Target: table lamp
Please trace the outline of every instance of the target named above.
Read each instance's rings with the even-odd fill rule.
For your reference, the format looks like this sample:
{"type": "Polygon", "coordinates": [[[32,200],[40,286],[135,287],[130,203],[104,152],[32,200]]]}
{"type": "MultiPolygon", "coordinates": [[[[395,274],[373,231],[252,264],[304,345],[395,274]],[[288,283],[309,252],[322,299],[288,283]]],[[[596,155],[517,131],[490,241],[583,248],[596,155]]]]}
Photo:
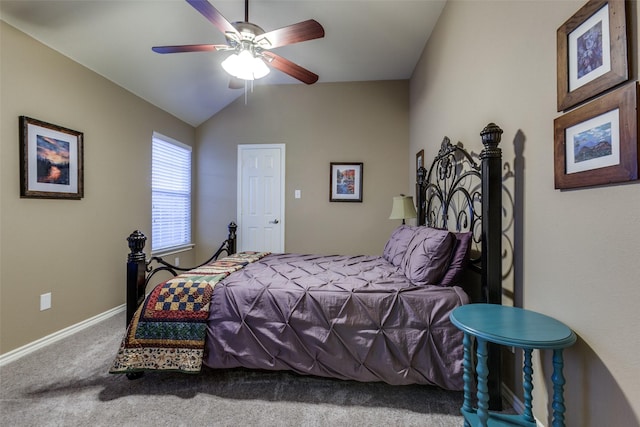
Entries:
{"type": "Polygon", "coordinates": [[[405,224],[405,219],[416,218],[417,216],[416,209],[415,209],[412,196],[407,196],[401,195],[399,196],[394,196],[393,201],[392,210],[389,219],[402,219],[402,224],[405,224]]]}

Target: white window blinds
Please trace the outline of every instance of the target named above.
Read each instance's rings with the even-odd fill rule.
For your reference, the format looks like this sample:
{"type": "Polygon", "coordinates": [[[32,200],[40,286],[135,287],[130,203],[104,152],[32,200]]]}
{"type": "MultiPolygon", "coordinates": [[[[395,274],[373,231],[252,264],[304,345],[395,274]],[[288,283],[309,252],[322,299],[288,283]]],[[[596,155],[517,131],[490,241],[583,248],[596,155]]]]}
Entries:
{"type": "Polygon", "coordinates": [[[191,244],[191,147],[154,133],[152,144],[152,253],[173,248],[180,248],[191,244]]]}

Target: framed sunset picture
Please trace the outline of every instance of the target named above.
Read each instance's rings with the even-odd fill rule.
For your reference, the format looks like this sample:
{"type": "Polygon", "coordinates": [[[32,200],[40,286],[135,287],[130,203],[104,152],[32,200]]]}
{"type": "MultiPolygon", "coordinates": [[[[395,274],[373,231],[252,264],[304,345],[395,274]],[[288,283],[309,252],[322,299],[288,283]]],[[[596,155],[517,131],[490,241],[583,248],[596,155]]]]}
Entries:
{"type": "Polygon", "coordinates": [[[84,195],[83,180],[83,133],[24,116],[20,116],[20,147],[21,155],[20,174],[21,182],[20,195],[24,198],[81,199],[84,195]]]}

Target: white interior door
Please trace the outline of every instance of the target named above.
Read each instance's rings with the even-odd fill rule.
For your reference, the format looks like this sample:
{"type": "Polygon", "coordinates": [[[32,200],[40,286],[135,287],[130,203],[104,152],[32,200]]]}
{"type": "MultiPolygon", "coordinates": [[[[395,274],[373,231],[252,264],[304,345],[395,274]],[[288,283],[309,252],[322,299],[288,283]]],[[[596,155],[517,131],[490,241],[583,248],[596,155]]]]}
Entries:
{"type": "Polygon", "coordinates": [[[284,144],[260,144],[256,145],[238,145],[238,216],[239,221],[238,244],[237,250],[268,251],[278,253],[284,252],[284,190],[285,148],[284,144]]]}

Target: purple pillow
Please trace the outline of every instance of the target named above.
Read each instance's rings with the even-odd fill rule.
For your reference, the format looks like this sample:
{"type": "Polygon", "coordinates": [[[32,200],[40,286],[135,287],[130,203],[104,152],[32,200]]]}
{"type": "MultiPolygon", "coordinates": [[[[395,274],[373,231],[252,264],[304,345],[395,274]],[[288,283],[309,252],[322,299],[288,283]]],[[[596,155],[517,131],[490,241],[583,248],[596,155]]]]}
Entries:
{"type": "Polygon", "coordinates": [[[404,255],[417,227],[406,225],[399,225],[392,233],[383,250],[383,258],[392,264],[397,267],[401,264],[404,255]]]}
{"type": "Polygon", "coordinates": [[[472,232],[460,232],[458,233],[453,233],[456,239],[456,241],[451,258],[448,269],[441,280],[438,286],[446,286],[459,285],[460,278],[463,272],[466,268],[470,257],[470,251],[473,234],[472,232]]]}
{"type": "Polygon", "coordinates": [[[453,249],[456,242],[456,238],[452,232],[426,227],[422,227],[415,231],[412,239],[408,246],[402,261],[402,268],[406,277],[414,284],[419,286],[430,285],[437,285],[447,270],[453,249]]]}

